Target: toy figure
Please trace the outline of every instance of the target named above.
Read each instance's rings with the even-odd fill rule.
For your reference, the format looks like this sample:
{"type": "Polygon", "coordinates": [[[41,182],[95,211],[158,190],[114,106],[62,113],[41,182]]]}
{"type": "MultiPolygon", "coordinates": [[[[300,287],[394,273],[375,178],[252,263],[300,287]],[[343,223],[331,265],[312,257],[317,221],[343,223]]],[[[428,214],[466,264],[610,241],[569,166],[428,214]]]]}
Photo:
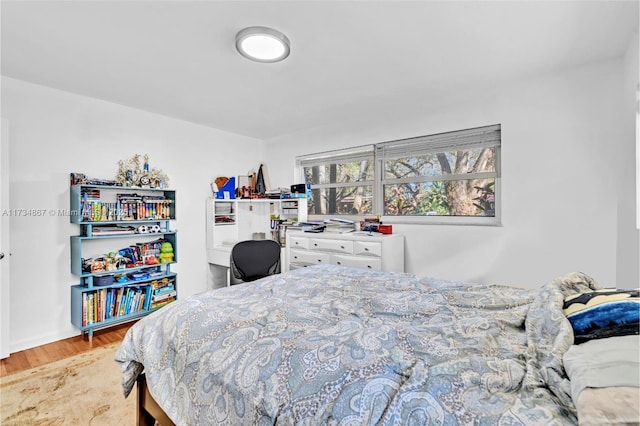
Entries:
{"type": "Polygon", "coordinates": [[[162,263],[169,263],[173,262],[174,258],[174,256],[173,247],[171,243],[167,241],[167,242],[162,242],[160,251],[161,251],[160,255],[159,255],[161,264],[162,263]]]}

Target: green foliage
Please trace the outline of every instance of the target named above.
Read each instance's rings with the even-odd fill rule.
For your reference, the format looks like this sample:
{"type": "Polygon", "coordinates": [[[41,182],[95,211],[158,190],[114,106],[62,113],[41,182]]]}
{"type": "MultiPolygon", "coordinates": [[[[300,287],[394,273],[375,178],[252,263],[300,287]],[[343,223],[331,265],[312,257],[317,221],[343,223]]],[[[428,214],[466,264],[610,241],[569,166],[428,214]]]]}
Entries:
{"type": "Polygon", "coordinates": [[[431,184],[428,191],[419,197],[419,213],[423,214],[450,215],[450,208],[446,192],[444,183],[438,181],[431,184]]]}

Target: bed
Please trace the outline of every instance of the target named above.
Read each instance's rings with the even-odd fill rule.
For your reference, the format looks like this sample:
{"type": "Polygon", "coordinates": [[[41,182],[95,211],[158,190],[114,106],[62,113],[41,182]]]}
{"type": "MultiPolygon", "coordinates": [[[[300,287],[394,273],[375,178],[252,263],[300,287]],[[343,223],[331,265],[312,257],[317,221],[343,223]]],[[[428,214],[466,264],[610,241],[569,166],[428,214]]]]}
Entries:
{"type": "Polygon", "coordinates": [[[570,295],[601,289],[597,282],[583,273],[571,273],[532,290],[496,285],[479,285],[404,274],[379,272],[326,265],[294,270],[249,283],[201,293],[179,300],[140,320],[130,328],[114,358],[121,365],[123,393],[128,396],[138,384],[139,419],[155,418],[165,425],[255,424],[314,425],[433,425],[573,425],[579,423],[569,380],[563,366],[563,356],[573,343],[572,329],[563,312],[563,300],[570,295]]]}

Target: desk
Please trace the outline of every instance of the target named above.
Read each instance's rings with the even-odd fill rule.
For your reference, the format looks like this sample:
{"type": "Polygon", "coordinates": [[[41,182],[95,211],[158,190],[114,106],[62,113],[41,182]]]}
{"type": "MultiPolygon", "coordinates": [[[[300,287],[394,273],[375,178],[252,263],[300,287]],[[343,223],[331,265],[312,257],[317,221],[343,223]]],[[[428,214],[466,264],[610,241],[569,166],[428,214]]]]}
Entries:
{"type": "MultiPolygon", "coordinates": [[[[206,238],[207,258],[212,281],[209,288],[219,288],[230,284],[230,277],[229,270],[231,249],[236,242],[251,239],[257,233],[269,238],[274,230],[271,218],[275,217],[292,222],[306,221],[307,215],[307,199],[220,199],[208,198],[206,202],[206,238]]],[[[283,249],[281,264],[284,265],[285,254],[283,249]]]]}
{"type": "MultiPolygon", "coordinates": [[[[230,284],[238,282],[235,278],[231,277],[230,266],[230,258],[232,249],[234,244],[226,244],[213,247],[207,250],[207,260],[209,264],[209,268],[211,275],[211,284],[209,287],[213,289],[232,285],[230,284]]],[[[286,253],[283,247],[281,250],[281,265],[284,265],[286,253]]]]}
{"type": "Polygon", "coordinates": [[[225,286],[229,286],[231,281],[230,276],[230,255],[232,246],[228,246],[217,246],[207,250],[207,260],[209,264],[210,280],[209,288],[212,289],[221,288],[225,286]]]}

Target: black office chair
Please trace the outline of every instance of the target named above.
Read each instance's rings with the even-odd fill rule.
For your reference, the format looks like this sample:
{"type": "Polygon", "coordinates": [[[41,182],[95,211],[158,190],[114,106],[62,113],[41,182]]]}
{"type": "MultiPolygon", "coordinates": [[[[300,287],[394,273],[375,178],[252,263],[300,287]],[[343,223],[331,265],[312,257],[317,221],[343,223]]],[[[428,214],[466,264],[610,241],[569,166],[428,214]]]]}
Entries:
{"type": "Polygon", "coordinates": [[[231,250],[231,258],[230,262],[231,274],[231,278],[236,278],[235,282],[231,280],[230,284],[237,284],[243,282],[250,282],[274,274],[280,273],[280,262],[281,248],[279,243],[273,240],[247,240],[236,243],[231,250]]]}

